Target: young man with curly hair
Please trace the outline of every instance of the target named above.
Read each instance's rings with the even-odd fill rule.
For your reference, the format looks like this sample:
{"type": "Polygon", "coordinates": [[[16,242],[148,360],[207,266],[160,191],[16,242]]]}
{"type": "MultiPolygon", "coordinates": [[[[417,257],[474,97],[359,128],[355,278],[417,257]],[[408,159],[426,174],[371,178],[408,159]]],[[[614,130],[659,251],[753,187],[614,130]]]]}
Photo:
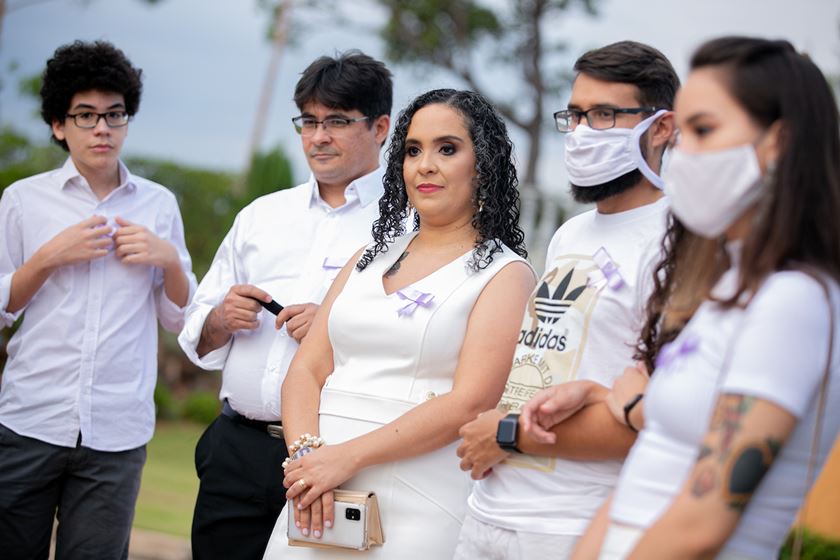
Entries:
{"type": "Polygon", "coordinates": [[[24,179],[6,188],[0,200],[0,318],[6,327],[23,317],[10,343],[0,391],[0,547],[5,558],[47,558],[54,518],[58,519],[56,556],[60,558],[126,558],[131,524],[149,439],[154,429],[153,393],[157,375],[157,321],[174,333],[183,326],[184,311],[196,284],[185,243],[181,216],[175,197],[164,187],[131,174],[119,158],[131,117],[137,112],[142,91],[141,74],[120,51],[107,42],[77,42],[57,48],[43,74],[41,113],[56,143],[70,154],[63,167],[24,179]]]}

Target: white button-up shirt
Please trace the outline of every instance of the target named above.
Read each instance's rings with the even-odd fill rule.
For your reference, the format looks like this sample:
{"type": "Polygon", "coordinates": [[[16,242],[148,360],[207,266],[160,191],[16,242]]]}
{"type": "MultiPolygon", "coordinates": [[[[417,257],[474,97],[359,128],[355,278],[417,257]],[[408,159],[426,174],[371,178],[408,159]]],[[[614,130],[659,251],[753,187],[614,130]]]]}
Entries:
{"type": "Polygon", "coordinates": [[[184,310],[168,299],[163,286],[163,271],[157,267],[122,263],[111,250],[107,256],[56,269],[22,311],[7,313],[13,273],[43,245],[65,229],[95,215],[107,216],[112,227],[116,216],[141,225],[176,247],[193,294],[196,284],[184,239],[183,225],[175,196],[162,186],[131,174],[120,161],[120,185],[100,201],[69,159],[62,168],[21,180],[6,188],[0,200],[0,320],[8,327],[23,313],[23,321],[7,345],[8,357],[0,389],[0,423],[17,433],[60,446],[74,447],[80,432],[83,446],[102,451],[120,451],[143,446],[152,436],[155,420],[153,394],[157,373],[157,318],[166,329],[176,333],[182,327],[184,310]]]}
{"type": "Polygon", "coordinates": [[[332,209],[320,196],[317,183],[312,176],[307,183],[258,198],[239,213],[231,229],[223,241],[187,312],[186,323],[178,341],[189,358],[200,367],[210,370],[224,369],[220,397],[227,400],[236,411],[252,419],[271,421],[280,419],[280,387],[298,344],[284,329],[276,331],[273,316],[266,309],[260,312],[258,329],[238,331],[225,345],[200,357],[195,353],[204,323],[211,310],[222,302],[230,287],[236,284],[251,284],[267,292],[281,305],[320,303],[340,269],[356,251],[370,241],[373,221],[379,217],[378,201],[383,192],[381,168],[352,182],[345,189],[346,204],[332,209]]]}

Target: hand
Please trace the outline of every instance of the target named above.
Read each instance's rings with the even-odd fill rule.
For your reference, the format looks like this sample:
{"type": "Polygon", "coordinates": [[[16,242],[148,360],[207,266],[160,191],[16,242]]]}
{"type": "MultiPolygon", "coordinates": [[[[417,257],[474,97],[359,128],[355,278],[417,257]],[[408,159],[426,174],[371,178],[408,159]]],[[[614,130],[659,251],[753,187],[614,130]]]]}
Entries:
{"type": "Polygon", "coordinates": [[[333,490],[357,473],[352,466],[356,462],[348,457],[348,452],[345,445],[327,445],[319,448],[297,460],[291,462],[286,468],[283,483],[288,490],[286,494],[287,499],[293,500],[295,512],[295,521],[302,530],[309,528],[313,533],[320,532],[324,526],[331,527],[334,521],[333,490]]]}
{"type": "Polygon", "coordinates": [[[275,322],[276,329],[280,329],[285,322],[287,331],[297,342],[301,342],[308,332],[311,326],[314,317],[320,305],[312,303],[288,305],[277,316],[275,322]]]}
{"type": "Polygon", "coordinates": [[[102,216],[94,216],[63,230],[41,247],[38,251],[47,269],[52,269],[67,265],[90,261],[107,255],[108,251],[114,244],[109,236],[113,229],[107,225],[107,219],[102,216]]]}
{"type": "Polygon", "coordinates": [[[621,376],[615,380],[611,391],[606,397],[605,401],[609,409],[618,422],[626,425],[624,415],[624,405],[637,395],[644,392],[649,381],[649,374],[646,368],[642,362],[638,362],[635,366],[626,368],[621,376]]]}
{"type": "Polygon", "coordinates": [[[243,284],[232,286],[221,303],[214,310],[216,322],[221,329],[229,336],[239,330],[254,330],[259,326],[258,315],[262,307],[253,297],[266,302],[270,302],[272,298],[269,294],[253,285],[243,284]]]}
{"type": "Polygon", "coordinates": [[[459,434],[463,439],[456,452],[457,456],[461,458],[460,468],[464,471],[470,471],[471,477],[476,480],[481,480],[490,474],[492,467],[506,459],[510,454],[502,450],[496,442],[496,436],[499,422],[506,414],[496,409],[492,409],[482,413],[474,420],[461,427],[459,434]]]}
{"type": "Polygon", "coordinates": [[[571,381],[544,389],[538,392],[522,408],[520,419],[523,431],[539,442],[545,444],[556,444],[556,434],[550,431],[553,427],[573,415],[589,403],[590,394],[593,388],[593,383],[589,381],[571,381]]]}
{"type": "Polygon", "coordinates": [[[327,491],[313,501],[309,507],[303,508],[299,507],[300,499],[292,500],[291,505],[293,512],[295,525],[299,528],[304,536],[310,536],[310,531],[315,538],[321,538],[323,532],[323,528],[332,528],[334,521],[334,495],[333,491],[327,491]]]}
{"type": "Polygon", "coordinates": [[[135,264],[155,266],[163,269],[173,266],[180,266],[179,257],[176,249],[171,243],[158,237],[144,226],[130,222],[120,217],[116,217],[115,221],[120,226],[115,232],[113,237],[116,248],[116,255],[124,264],[135,264]]]}

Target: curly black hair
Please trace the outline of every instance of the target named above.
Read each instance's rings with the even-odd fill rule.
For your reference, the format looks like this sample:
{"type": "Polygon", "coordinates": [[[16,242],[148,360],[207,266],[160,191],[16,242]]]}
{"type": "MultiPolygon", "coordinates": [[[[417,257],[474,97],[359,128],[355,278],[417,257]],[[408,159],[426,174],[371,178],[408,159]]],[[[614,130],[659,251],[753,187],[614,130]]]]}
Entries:
{"type": "MultiPolygon", "coordinates": [[[[374,244],[365,251],[356,266],[359,271],[364,270],[378,254],[388,252],[388,245],[405,232],[405,223],[408,213],[408,200],[403,173],[406,136],[414,114],[426,105],[439,104],[449,106],[462,115],[474,147],[477,174],[473,202],[476,209],[472,219],[472,225],[478,233],[469,267],[474,271],[485,268],[492,262],[494,254],[502,251],[502,243],[524,258],[528,256],[524,244],[524,233],[519,226],[520,206],[516,168],[512,153],[514,147],[508,136],[506,126],[501,116],[486,98],[476,92],[447,89],[435,89],[418,96],[399,114],[387,153],[387,164],[383,182],[385,191],[379,202],[380,216],[373,224],[372,233],[374,244]]],[[[420,216],[415,212],[414,230],[420,229],[420,216]]]]}
{"type": "MultiPolygon", "coordinates": [[[[142,90],[142,70],[134,67],[122,51],[105,41],[89,43],[77,40],[71,44],[60,46],[48,61],[42,76],[41,99],[41,117],[51,127],[54,121],[64,121],[74,95],[80,92],[95,90],[123,95],[127,112],[131,117],[138,111],[142,90]]],[[[52,140],[66,151],[70,151],[66,141],[59,140],[53,135],[52,140]]]]}

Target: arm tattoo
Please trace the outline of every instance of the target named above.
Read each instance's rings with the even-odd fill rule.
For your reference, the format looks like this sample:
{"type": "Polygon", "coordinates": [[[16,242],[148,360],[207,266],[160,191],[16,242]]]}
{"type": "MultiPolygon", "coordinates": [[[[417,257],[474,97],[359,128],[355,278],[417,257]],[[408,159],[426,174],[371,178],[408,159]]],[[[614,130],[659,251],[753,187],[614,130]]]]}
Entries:
{"type": "Polygon", "coordinates": [[[717,476],[715,467],[712,465],[706,465],[706,466],[699,468],[692,482],[691,490],[693,495],[699,499],[717,487],[717,476]]]}
{"type": "Polygon", "coordinates": [[[781,442],[774,438],[767,438],[763,441],[748,443],[735,452],[727,468],[726,477],[728,481],[724,490],[724,497],[730,508],[739,511],[743,511],[752,495],[769,469],[781,448],[781,442]]]}
{"type": "Polygon", "coordinates": [[[718,406],[710,430],[715,434],[713,446],[706,444],[700,450],[695,471],[691,481],[691,494],[699,499],[720,487],[723,499],[731,510],[742,512],[781,449],[781,441],[770,436],[763,440],[746,442],[736,448],[732,445],[743,428],[743,418],[755,403],[755,398],[741,395],[724,396],[722,403],[718,406]]]}
{"type": "Polygon", "coordinates": [[[712,427],[714,430],[722,432],[719,454],[719,459],[721,463],[725,462],[730,454],[732,441],[737,433],[741,428],[741,421],[744,414],[749,411],[755,401],[754,397],[740,395],[729,397],[717,415],[712,427]]]}
{"type": "Polygon", "coordinates": [[[396,262],[385,272],[384,277],[390,277],[396,274],[400,268],[402,261],[408,256],[409,252],[405,250],[400,256],[396,262]]]}

